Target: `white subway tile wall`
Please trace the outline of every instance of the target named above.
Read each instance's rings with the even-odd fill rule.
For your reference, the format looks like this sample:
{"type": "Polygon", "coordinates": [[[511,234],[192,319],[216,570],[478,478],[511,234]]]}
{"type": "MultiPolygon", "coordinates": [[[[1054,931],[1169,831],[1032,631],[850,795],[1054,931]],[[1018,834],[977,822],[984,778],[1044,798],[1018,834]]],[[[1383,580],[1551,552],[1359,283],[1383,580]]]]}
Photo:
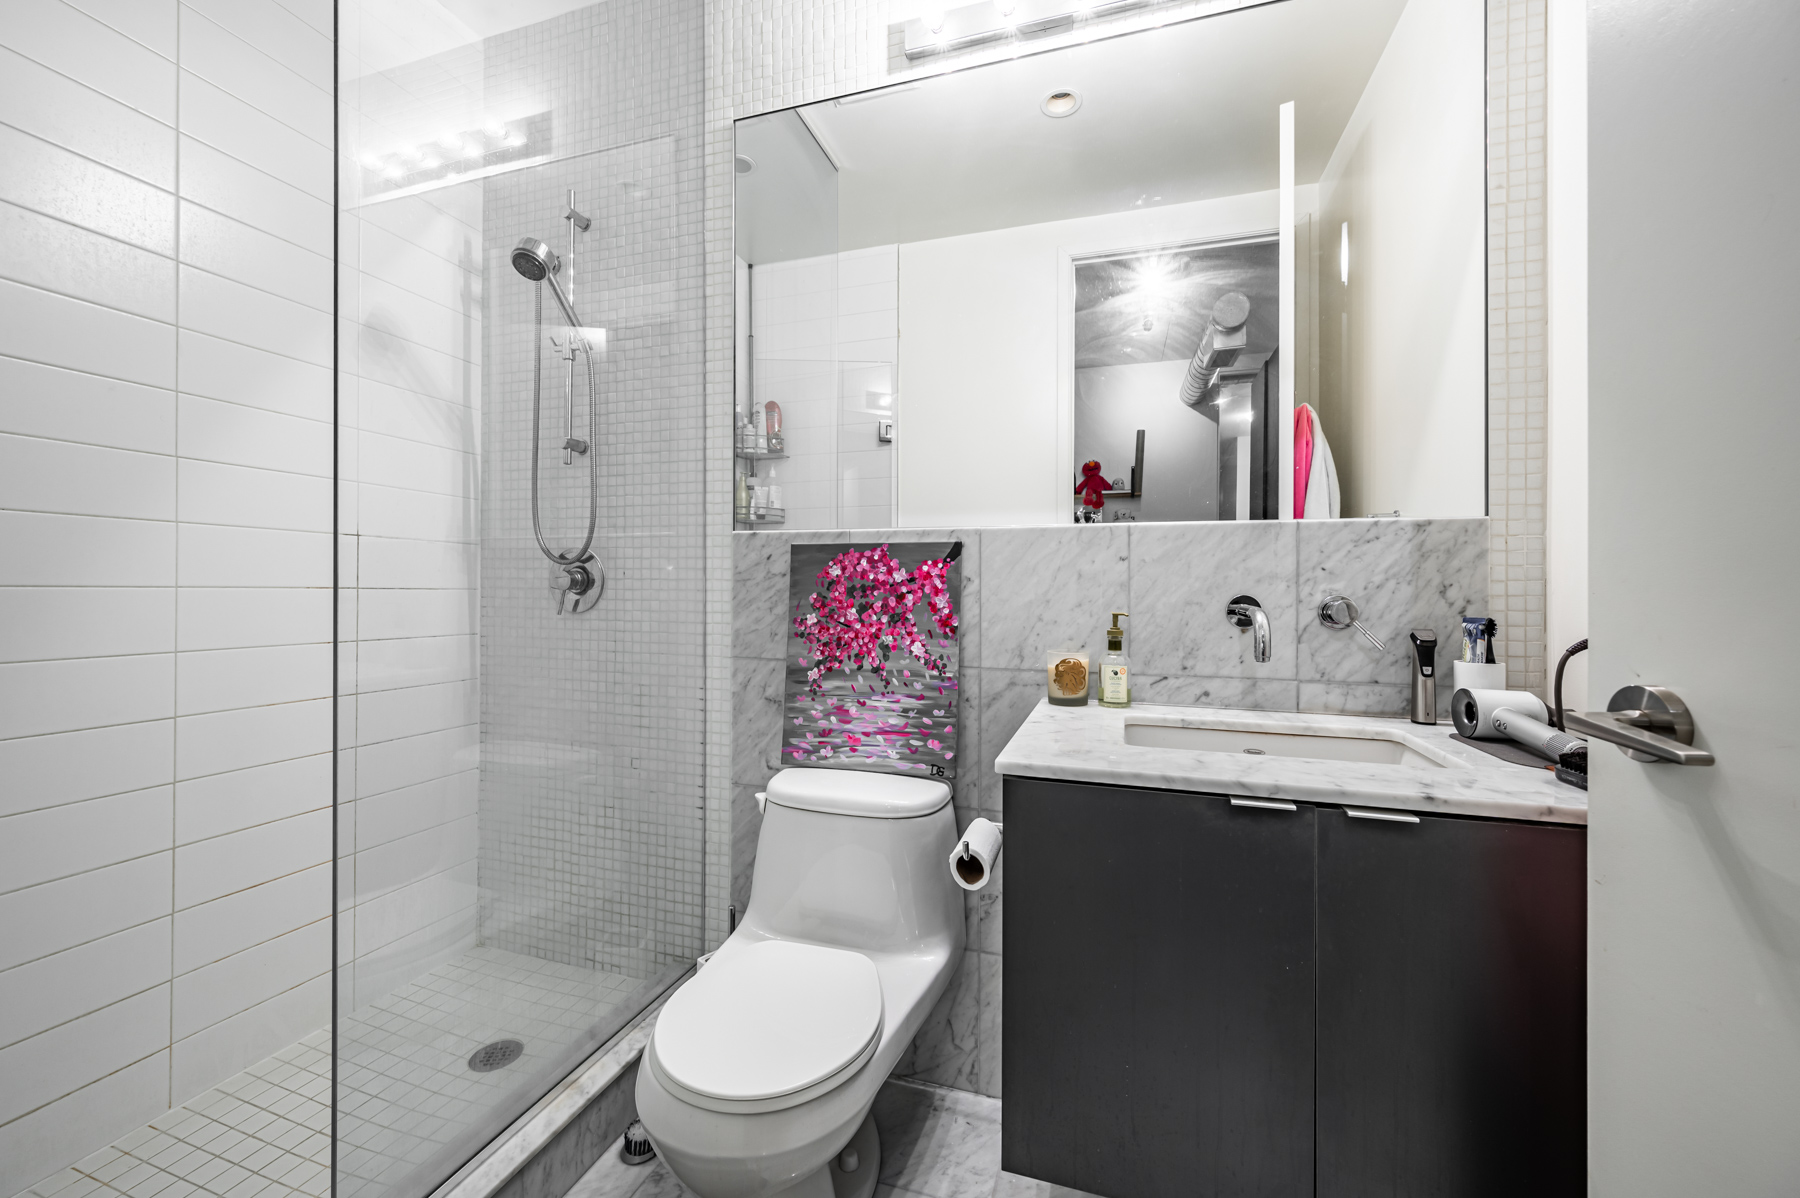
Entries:
{"type": "Polygon", "coordinates": [[[0,31],[0,388],[0,754],[0,1195],[20,1191],[322,1026],[329,1019],[331,587],[332,51],[328,2],[17,0],[0,31]]]}
{"type": "Polygon", "coordinates": [[[339,214],[338,291],[340,305],[339,434],[339,1007],[357,1013],[474,946],[477,939],[473,796],[478,777],[479,660],[476,652],[482,344],[481,183],[472,181],[373,202],[361,193],[362,159],[402,141],[430,142],[446,122],[470,129],[461,110],[479,102],[482,64],[478,45],[372,71],[362,56],[369,28],[386,15],[374,5],[342,5],[339,125],[343,195],[339,214]]]}

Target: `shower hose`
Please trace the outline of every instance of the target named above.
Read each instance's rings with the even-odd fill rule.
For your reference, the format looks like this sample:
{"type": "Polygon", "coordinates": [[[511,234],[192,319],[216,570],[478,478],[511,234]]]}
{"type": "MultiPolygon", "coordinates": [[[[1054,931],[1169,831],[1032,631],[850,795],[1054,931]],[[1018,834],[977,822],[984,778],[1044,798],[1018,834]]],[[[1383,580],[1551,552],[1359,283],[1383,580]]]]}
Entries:
{"type": "Polygon", "coordinates": [[[571,331],[580,346],[586,363],[588,422],[587,456],[589,463],[589,512],[586,536],[580,548],[568,554],[560,554],[552,550],[546,542],[541,527],[539,496],[539,476],[543,285],[540,280],[535,287],[531,480],[531,512],[534,535],[540,549],[551,562],[566,569],[582,564],[593,544],[597,519],[597,448],[595,436],[597,427],[594,374],[591,350],[585,337],[571,331]]]}

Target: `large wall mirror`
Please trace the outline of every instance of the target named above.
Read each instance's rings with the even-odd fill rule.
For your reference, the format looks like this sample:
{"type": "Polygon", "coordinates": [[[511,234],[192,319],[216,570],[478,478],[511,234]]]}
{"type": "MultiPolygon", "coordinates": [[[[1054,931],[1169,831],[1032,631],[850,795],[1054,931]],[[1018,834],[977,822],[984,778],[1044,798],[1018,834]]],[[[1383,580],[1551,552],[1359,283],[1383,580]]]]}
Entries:
{"type": "Polygon", "coordinates": [[[1485,73],[1483,7],[1463,0],[1282,0],[1183,22],[1015,57],[738,121],[735,132],[738,525],[837,528],[989,526],[1072,522],[1483,516],[1486,509],[1485,73]]]}

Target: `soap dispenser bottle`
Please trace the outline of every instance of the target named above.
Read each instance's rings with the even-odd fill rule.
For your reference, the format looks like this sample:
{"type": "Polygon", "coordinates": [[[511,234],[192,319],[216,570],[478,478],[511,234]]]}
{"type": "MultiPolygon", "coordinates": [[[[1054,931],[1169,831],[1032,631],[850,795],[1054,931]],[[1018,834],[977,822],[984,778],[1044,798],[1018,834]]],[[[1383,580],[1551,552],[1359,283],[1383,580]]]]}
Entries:
{"type": "Polygon", "coordinates": [[[1099,704],[1103,706],[1115,708],[1130,707],[1129,660],[1124,650],[1124,633],[1119,621],[1130,613],[1115,610],[1111,627],[1107,631],[1107,652],[1101,660],[1099,704]]]}

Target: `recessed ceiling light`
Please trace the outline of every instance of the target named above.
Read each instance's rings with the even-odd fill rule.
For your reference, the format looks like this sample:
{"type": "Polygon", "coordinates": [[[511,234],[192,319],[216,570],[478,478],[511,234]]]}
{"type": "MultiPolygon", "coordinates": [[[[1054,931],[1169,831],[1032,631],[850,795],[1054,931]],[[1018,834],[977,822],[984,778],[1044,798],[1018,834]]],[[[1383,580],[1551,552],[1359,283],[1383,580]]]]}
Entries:
{"type": "Polygon", "coordinates": [[[1082,103],[1080,94],[1072,90],[1065,89],[1051,92],[1042,101],[1040,107],[1044,114],[1053,118],[1067,117],[1078,111],[1082,103]]]}
{"type": "Polygon", "coordinates": [[[734,168],[737,175],[746,175],[752,172],[756,165],[752,157],[742,154],[736,154],[734,160],[734,168]]]}

